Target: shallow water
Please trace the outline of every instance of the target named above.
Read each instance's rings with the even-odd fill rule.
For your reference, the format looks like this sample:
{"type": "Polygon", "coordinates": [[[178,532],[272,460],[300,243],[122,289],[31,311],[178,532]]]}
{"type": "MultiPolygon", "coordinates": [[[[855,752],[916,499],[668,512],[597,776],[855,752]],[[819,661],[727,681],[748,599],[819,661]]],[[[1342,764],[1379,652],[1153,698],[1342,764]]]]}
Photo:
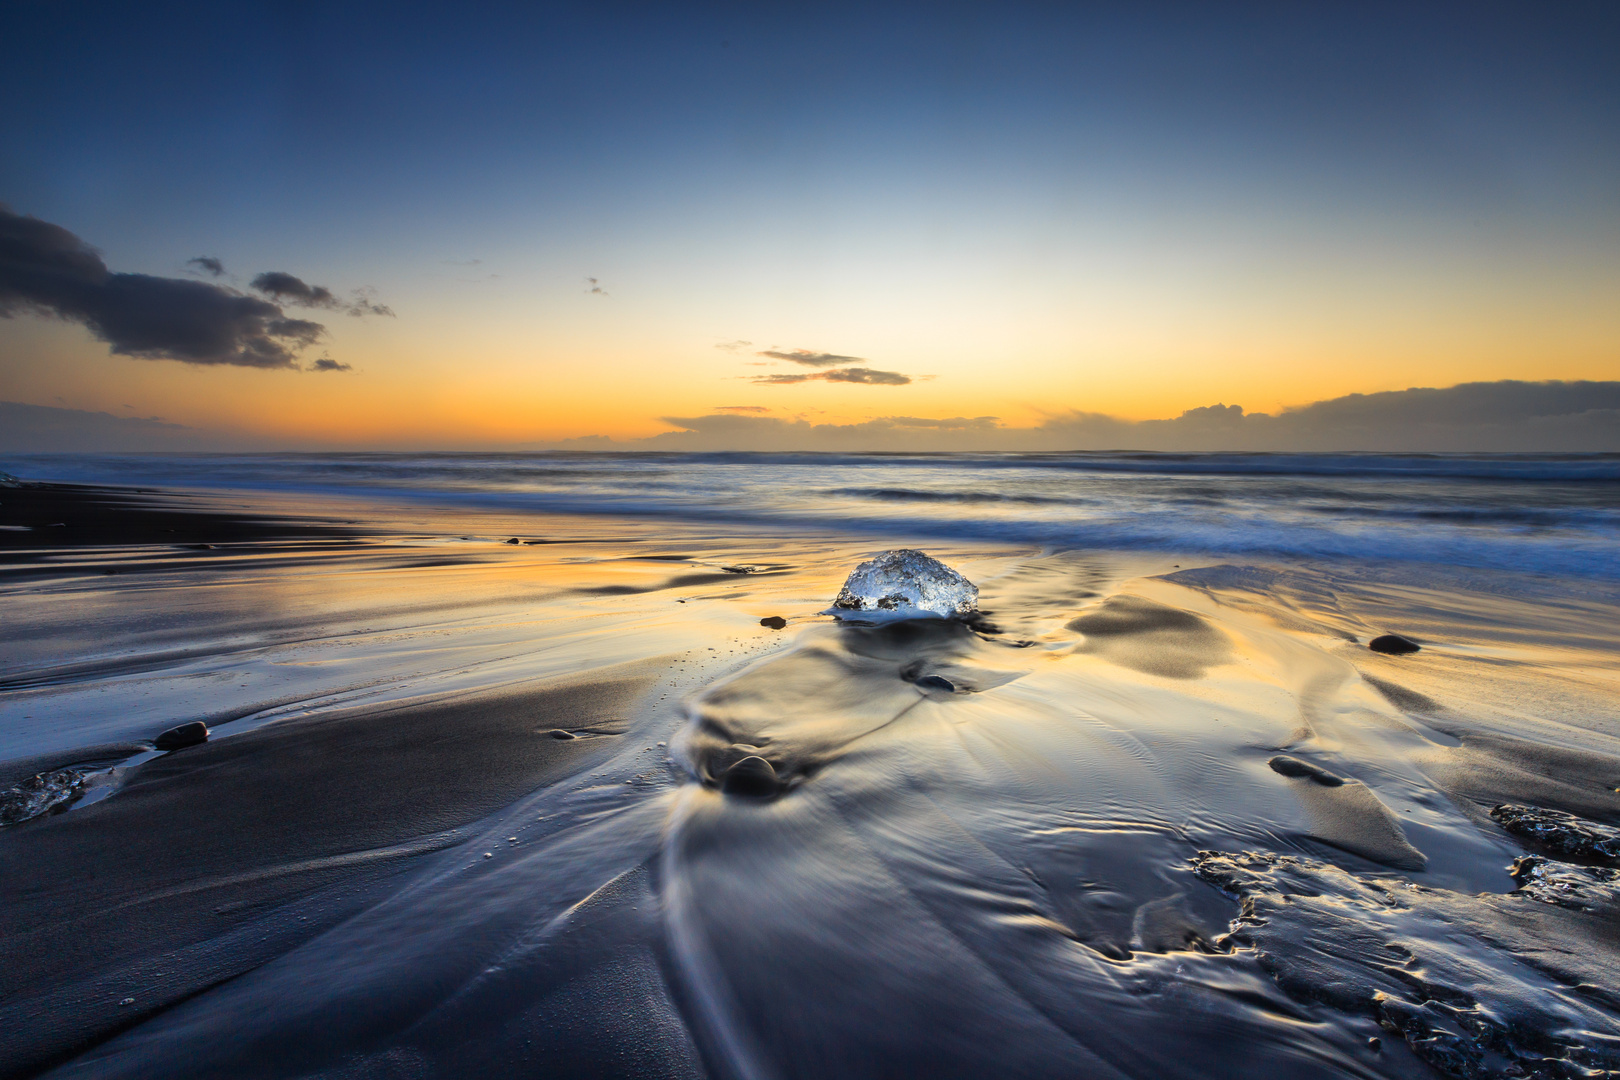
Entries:
{"type": "Polygon", "coordinates": [[[991,540],[1062,547],[1421,562],[1620,580],[1620,455],[1096,454],[503,454],[17,455],[0,464],[14,474],[77,482],[371,496],[437,506],[809,527],[849,534],[991,540]]]}
{"type": "MultiPolygon", "coordinates": [[[[224,549],[177,563],[157,549],[59,551],[3,585],[8,614],[0,721],[6,760],[141,740],[180,720],[207,715],[223,748],[239,733],[288,731],[357,706],[634,670],[648,679],[588,767],[420,843],[370,892],[328,880],[231,925],[274,944],[219,986],[180,988],[160,955],[109,972],[90,953],[0,997],[0,1022],[67,1007],[115,1017],[102,1040],[59,1061],[55,1075],[331,1076],[620,1075],[751,1077],[896,1076],[1573,1076],[1620,1068],[1619,923],[1612,882],[1576,867],[1577,890],[1521,890],[1508,868],[1530,848],[1488,814],[1501,801],[1562,810],[1592,822],[1620,822],[1617,607],[1592,580],[1474,568],[1105,549],[799,530],[341,503],[378,526],[366,543],[339,551],[224,549]],[[850,566],[887,546],[923,546],[980,585],[985,622],[850,626],[821,615],[850,566]],[[783,789],[770,798],[721,792],[726,768],[749,755],[768,759],[783,789]],[[1392,630],[1423,644],[1411,657],[1370,653],[1364,642],[1392,630]]],[[[0,869],[14,875],[24,829],[34,850],[120,799],[116,790],[94,805],[0,832],[0,869]]],[[[362,807],[379,762],[335,759],[362,807]]],[[[186,750],[159,760],[183,789],[186,750]]]]}

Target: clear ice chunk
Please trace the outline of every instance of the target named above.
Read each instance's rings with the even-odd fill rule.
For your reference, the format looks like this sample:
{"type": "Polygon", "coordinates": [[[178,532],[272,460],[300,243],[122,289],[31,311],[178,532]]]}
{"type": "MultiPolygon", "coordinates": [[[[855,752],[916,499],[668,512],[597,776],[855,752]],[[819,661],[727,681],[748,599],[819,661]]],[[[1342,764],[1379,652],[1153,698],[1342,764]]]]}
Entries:
{"type": "Polygon", "coordinates": [[[857,566],[849,576],[830,610],[835,615],[869,621],[920,618],[969,618],[977,613],[978,588],[963,576],[941,562],[917,550],[900,549],[890,551],[857,566]]]}
{"type": "Polygon", "coordinates": [[[52,771],[34,776],[9,789],[0,791],[0,825],[12,825],[31,819],[78,798],[82,794],[86,778],[84,773],[69,769],[52,771]]]}

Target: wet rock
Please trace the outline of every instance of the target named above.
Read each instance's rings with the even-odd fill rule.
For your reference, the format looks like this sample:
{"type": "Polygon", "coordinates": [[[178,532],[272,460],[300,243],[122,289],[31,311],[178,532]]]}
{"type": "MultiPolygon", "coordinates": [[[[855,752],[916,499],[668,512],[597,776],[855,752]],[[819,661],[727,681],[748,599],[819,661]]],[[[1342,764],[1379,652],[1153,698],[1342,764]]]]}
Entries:
{"type": "Polygon", "coordinates": [[[1269,759],[1268,764],[1273,771],[1291,778],[1308,778],[1321,785],[1335,787],[1343,785],[1344,779],[1311,763],[1286,755],[1280,755],[1269,759]]]}
{"type": "Polygon", "coordinates": [[[1368,650],[1390,655],[1406,655],[1420,651],[1420,645],[1400,635],[1386,634],[1374,638],[1367,644],[1368,650]]]}
{"type": "Polygon", "coordinates": [[[782,617],[778,616],[771,616],[760,619],[760,625],[772,629],[780,630],[785,628],[787,624],[786,620],[782,617]]]}
{"type": "Polygon", "coordinates": [[[203,721],[195,721],[174,727],[160,734],[154,741],[154,747],[160,751],[172,751],[206,742],[211,732],[203,721]]]}
{"type": "Polygon", "coordinates": [[[1518,885],[1520,894],[1535,901],[1588,912],[1613,911],[1620,900],[1620,870],[1608,867],[1579,866],[1555,861],[1536,855],[1526,855],[1516,859],[1509,872],[1518,885]]]}
{"type": "Polygon", "coordinates": [[[60,769],[36,775],[0,793],[0,826],[17,824],[70,804],[82,794],[86,775],[74,769],[60,769]]]}
{"type": "Polygon", "coordinates": [[[929,675],[916,679],[915,685],[924,690],[935,690],[950,693],[954,693],[956,689],[955,684],[942,676],[936,675],[929,675]]]}
{"type": "Polygon", "coordinates": [[[1568,813],[1524,805],[1508,803],[1493,807],[1489,815],[1508,832],[1554,854],[1570,859],[1620,865],[1620,830],[1582,819],[1568,813]]]}
{"type": "Polygon", "coordinates": [[[506,545],[519,545],[523,542],[519,538],[513,537],[504,542],[506,545]]]}
{"type": "MultiPolygon", "coordinates": [[[[1219,949],[1250,952],[1263,970],[1291,997],[1366,1016],[1402,1037],[1414,1054],[1444,1076],[1471,1079],[1611,1077],[1620,1066],[1620,1024],[1602,987],[1612,984],[1615,959],[1608,918],[1560,908],[1577,906],[1540,898],[1527,888],[1509,894],[1466,894],[1385,877],[1355,874],[1312,860],[1263,852],[1203,852],[1192,861],[1197,876],[1243,903],[1231,932],[1214,943],[1219,949]]],[[[1603,887],[1594,877],[1613,870],[1564,866],[1558,872],[1586,875],[1591,886],[1603,887]]]]}
{"type": "Polygon", "coordinates": [[[779,793],[781,785],[773,766],[760,756],[749,756],[738,761],[725,771],[721,778],[721,790],[728,794],[757,798],[769,798],[779,793]]]}
{"type": "Polygon", "coordinates": [[[568,731],[559,729],[554,729],[548,732],[551,738],[562,741],[577,739],[577,736],[568,731]]]}
{"type": "Polygon", "coordinates": [[[849,576],[834,603],[832,612],[842,617],[858,616],[868,620],[923,618],[968,619],[977,612],[978,589],[962,575],[920,551],[900,548],[858,565],[849,576]]]}

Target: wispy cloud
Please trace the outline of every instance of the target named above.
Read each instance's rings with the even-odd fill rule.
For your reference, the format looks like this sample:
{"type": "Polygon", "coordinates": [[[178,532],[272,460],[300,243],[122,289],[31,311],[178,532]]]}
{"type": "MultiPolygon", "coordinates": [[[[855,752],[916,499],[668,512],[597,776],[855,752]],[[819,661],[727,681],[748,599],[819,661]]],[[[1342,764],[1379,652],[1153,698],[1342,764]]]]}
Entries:
{"type": "Polygon", "coordinates": [[[351,364],[341,363],[328,357],[323,357],[316,360],[309,370],[317,372],[345,372],[353,370],[351,364]]]}
{"type": "Polygon", "coordinates": [[[584,291],[589,295],[597,295],[606,296],[610,295],[606,290],[602,288],[597,278],[593,277],[586,277],[585,280],[591,287],[584,291]]]}
{"type": "Polygon", "coordinates": [[[736,353],[746,348],[752,348],[753,342],[739,339],[734,341],[716,343],[714,347],[720,350],[736,353]]]}
{"type": "Polygon", "coordinates": [[[218,257],[196,257],[187,261],[186,266],[195,266],[216,278],[225,275],[225,269],[222,262],[218,257]]]}
{"type": "Polygon", "coordinates": [[[866,358],[800,349],[790,350],[782,350],[774,349],[759,351],[756,355],[772,359],[782,360],[813,367],[826,367],[845,364],[866,364],[866,358]]]}
{"type": "Polygon", "coordinates": [[[874,385],[908,385],[914,380],[905,374],[860,367],[850,367],[815,373],[762,375],[750,377],[753,382],[764,385],[785,385],[819,381],[874,385]]]}

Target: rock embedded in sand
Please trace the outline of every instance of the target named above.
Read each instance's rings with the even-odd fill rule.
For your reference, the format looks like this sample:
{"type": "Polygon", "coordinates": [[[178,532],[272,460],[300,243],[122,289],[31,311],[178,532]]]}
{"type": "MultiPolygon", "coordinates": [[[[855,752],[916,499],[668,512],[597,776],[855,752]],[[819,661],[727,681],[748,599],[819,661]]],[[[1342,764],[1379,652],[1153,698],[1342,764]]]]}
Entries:
{"type": "Polygon", "coordinates": [[[757,798],[766,798],[776,795],[782,787],[773,766],[760,756],[748,756],[734,763],[721,777],[721,788],[725,793],[757,798]]]}
{"type": "Polygon", "coordinates": [[[867,619],[942,618],[967,619],[977,614],[978,588],[956,571],[920,551],[908,549],[890,551],[857,566],[849,576],[834,603],[833,612],[841,617],[863,617],[867,619]]]}
{"type": "Polygon", "coordinates": [[[0,825],[11,825],[26,821],[73,802],[82,794],[86,774],[74,769],[60,769],[36,775],[0,793],[0,825]]]}
{"type": "Polygon", "coordinates": [[[915,685],[924,690],[936,690],[951,693],[955,693],[956,687],[950,680],[938,675],[928,675],[917,679],[915,685]]]}
{"type": "Polygon", "coordinates": [[[780,630],[785,628],[787,624],[786,620],[782,617],[778,616],[771,616],[760,619],[760,625],[772,629],[780,630]]]}
{"type": "Polygon", "coordinates": [[[1501,804],[1492,808],[1489,815],[1508,832],[1563,857],[1603,863],[1620,864],[1620,830],[1584,820],[1567,813],[1519,804],[1501,804]]]}
{"type": "Polygon", "coordinates": [[[203,721],[195,721],[185,724],[179,725],[160,734],[154,741],[154,747],[160,751],[172,751],[206,742],[211,732],[203,721]]]}
{"type": "Polygon", "coordinates": [[[1344,782],[1342,778],[1314,764],[1286,755],[1278,755],[1268,761],[1269,767],[1275,772],[1291,778],[1308,778],[1324,786],[1342,786],[1344,782]]]}
{"type": "Polygon", "coordinates": [[[1420,645],[1400,635],[1386,634],[1373,638],[1366,646],[1372,651],[1390,655],[1406,655],[1420,651],[1420,645]]]}
{"type": "Polygon", "coordinates": [[[573,733],[562,729],[554,729],[548,732],[551,738],[562,741],[571,740],[578,738],[573,733]]]}

